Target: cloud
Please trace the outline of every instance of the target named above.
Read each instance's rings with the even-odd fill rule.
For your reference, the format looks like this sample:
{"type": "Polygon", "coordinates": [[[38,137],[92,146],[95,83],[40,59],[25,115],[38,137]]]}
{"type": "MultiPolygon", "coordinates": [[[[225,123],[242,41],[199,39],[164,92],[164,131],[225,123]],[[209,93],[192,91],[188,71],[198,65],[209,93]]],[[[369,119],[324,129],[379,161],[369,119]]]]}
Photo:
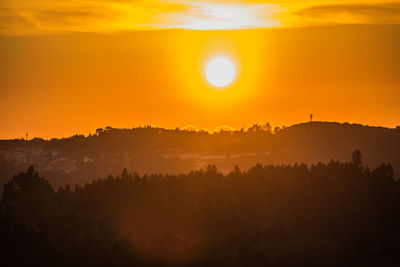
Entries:
{"type": "Polygon", "coordinates": [[[57,1],[37,0],[15,0],[11,1],[0,1],[0,17],[4,17],[3,21],[0,21],[0,35],[16,35],[35,34],[40,33],[45,34],[49,34],[61,32],[110,32],[158,29],[170,26],[168,14],[173,14],[176,12],[184,13],[188,6],[183,3],[160,0],[61,0],[57,1]],[[12,23],[12,19],[24,21],[29,22],[35,26],[35,28],[29,27],[22,31],[21,27],[17,27],[17,23],[12,23]]]}
{"type": "Polygon", "coordinates": [[[299,17],[298,21],[301,24],[344,24],[396,24],[400,23],[400,1],[399,3],[377,4],[349,4],[327,5],[308,7],[294,13],[294,15],[299,17]]]}
{"type": "Polygon", "coordinates": [[[98,10],[100,11],[92,10],[42,10],[35,13],[34,16],[35,20],[40,21],[41,24],[64,27],[87,26],[92,22],[96,23],[101,20],[111,20],[119,14],[110,10],[98,10]]]}
{"type": "Polygon", "coordinates": [[[20,15],[16,14],[13,10],[6,8],[0,8],[0,33],[7,34],[13,34],[14,32],[18,32],[22,34],[25,34],[36,31],[36,25],[30,20],[20,15]]]}
{"type": "Polygon", "coordinates": [[[272,27],[278,26],[278,22],[273,18],[273,14],[277,12],[275,6],[270,4],[248,4],[238,3],[234,4],[230,3],[213,3],[201,1],[185,2],[186,9],[180,12],[176,11],[172,13],[164,15],[167,27],[170,28],[178,28],[202,30],[235,29],[257,28],[272,27]]]}
{"type": "Polygon", "coordinates": [[[42,0],[14,0],[10,1],[0,1],[0,35],[49,34],[63,32],[114,32],[173,28],[196,29],[238,29],[253,28],[305,26],[325,24],[349,23],[366,24],[381,24],[400,23],[400,3],[381,4],[334,4],[336,0],[321,0],[317,6],[314,0],[252,0],[248,1],[240,0],[195,0],[191,1],[183,0],[60,0],[56,1],[42,0]]]}
{"type": "MultiPolygon", "coordinates": [[[[49,2],[45,0],[13,0],[7,4],[7,13],[4,19],[9,21],[3,22],[0,28],[0,34],[12,34],[16,35],[29,33],[34,34],[38,32],[46,33],[69,32],[110,32],[177,28],[194,29],[235,29],[268,27],[278,25],[269,16],[274,12],[273,5],[254,2],[246,3],[239,1],[213,1],[149,0],[62,0],[49,2]],[[36,28],[28,27],[22,31],[22,21],[29,22],[36,28]],[[14,20],[20,19],[21,28],[15,21],[14,25],[9,16],[13,16],[14,20]]],[[[0,8],[5,3],[1,2],[0,8]]]]}
{"type": "Polygon", "coordinates": [[[35,30],[36,28],[33,22],[21,16],[15,15],[6,15],[4,16],[0,16],[0,32],[11,32],[15,30],[21,31],[26,30],[24,31],[31,30],[35,30]]]}

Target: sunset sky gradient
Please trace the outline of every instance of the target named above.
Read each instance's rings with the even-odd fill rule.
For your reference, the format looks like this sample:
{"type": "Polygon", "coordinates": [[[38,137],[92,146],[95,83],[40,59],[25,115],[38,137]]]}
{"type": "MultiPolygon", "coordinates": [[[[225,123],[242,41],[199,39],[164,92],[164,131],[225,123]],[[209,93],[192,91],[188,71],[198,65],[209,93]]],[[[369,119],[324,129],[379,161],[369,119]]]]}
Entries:
{"type": "Polygon", "coordinates": [[[150,124],[173,128],[190,124],[202,128],[213,129],[220,125],[229,125],[236,128],[257,123],[270,122],[274,125],[288,125],[308,120],[308,113],[313,112],[316,120],[350,122],[391,127],[400,126],[400,24],[400,2],[374,1],[294,1],[229,1],[106,0],[15,0],[0,2],[0,139],[24,137],[26,131],[31,135],[46,138],[68,136],[78,133],[87,134],[100,127],[133,127],[142,124],[150,124]],[[222,55],[232,60],[237,68],[237,76],[232,84],[222,91],[216,90],[205,81],[203,68],[211,58],[222,55]]]}

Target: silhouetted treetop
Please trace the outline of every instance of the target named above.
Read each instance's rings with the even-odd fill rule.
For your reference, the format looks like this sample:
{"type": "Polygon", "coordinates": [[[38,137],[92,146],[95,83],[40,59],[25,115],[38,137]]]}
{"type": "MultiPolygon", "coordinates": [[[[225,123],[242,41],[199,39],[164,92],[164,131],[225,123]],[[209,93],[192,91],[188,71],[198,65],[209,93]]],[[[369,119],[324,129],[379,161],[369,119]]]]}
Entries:
{"type": "Polygon", "coordinates": [[[53,189],[49,182],[43,178],[39,178],[38,172],[35,171],[33,166],[30,166],[26,172],[22,172],[14,176],[13,179],[4,185],[2,201],[5,202],[10,202],[17,201],[22,199],[26,199],[28,201],[34,201],[38,198],[45,196],[50,195],[54,193],[53,189]]]}
{"type": "Polygon", "coordinates": [[[352,155],[352,161],[355,166],[360,166],[362,162],[362,158],[361,153],[359,150],[355,150],[352,155]]]}

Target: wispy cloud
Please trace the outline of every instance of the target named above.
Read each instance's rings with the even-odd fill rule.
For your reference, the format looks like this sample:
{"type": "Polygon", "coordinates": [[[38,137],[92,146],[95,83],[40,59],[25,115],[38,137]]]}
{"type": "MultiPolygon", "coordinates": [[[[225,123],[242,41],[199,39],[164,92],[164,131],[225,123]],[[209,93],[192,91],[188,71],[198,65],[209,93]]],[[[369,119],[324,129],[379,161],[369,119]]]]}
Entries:
{"type": "Polygon", "coordinates": [[[12,10],[6,9],[0,9],[0,34],[14,34],[17,32],[20,34],[28,34],[36,31],[36,26],[32,21],[28,19],[23,16],[19,15],[12,10]]]}
{"type": "Polygon", "coordinates": [[[318,24],[352,24],[396,24],[400,23],[400,3],[389,3],[385,4],[348,4],[328,5],[314,6],[302,9],[294,13],[294,16],[298,16],[298,24],[305,24],[313,25],[318,24]]]}
{"type": "Polygon", "coordinates": [[[380,3],[358,4],[348,0],[346,4],[339,4],[334,0],[315,1],[311,0],[302,1],[298,0],[271,0],[267,1],[259,0],[244,1],[238,0],[196,0],[192,1],[176,0],[60,0],[56,1],[46,0],[13,0],[11,1],[0,1],[0,34],[5,35],[44,34],[63,32],[113,32],[173,28],[196,29],[235,29],[277,27],[287,27],[338,23],[377,24],[400,23],[400,3],[380,3]]]}

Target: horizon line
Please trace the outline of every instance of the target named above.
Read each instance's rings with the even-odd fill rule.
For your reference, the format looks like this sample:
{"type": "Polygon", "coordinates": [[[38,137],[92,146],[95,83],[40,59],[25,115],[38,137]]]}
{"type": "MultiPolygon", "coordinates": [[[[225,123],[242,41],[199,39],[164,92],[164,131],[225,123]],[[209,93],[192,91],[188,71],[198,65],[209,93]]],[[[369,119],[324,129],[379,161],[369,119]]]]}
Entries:
{"type": "MultiPolygon", "coordinates": [[[[40,139],[45,141],[49,141],[54,139],[58,139],[58,140],[70,138],[76,136],[84,136],[85,138],[97,135],[98,130],[104,131],[113,130],[117,130],[121,131],[124,130],[147,129],[156,129],[170,131],[176,131],[191,132],[200,133],[217,134],[223,132],[248,132],[263,131],[267,132],[269,131],[274,134],[281,130],[287,129],[292,127],[304,124],[335,124],[342,125],[359,126],[373,128],[381,128],[385,129],[392,130],[400,129],[400,125],[394,127],[390,127],[374,125],[356,123],[331,121],[307,121],[305,122],[301,122],[290,125],[287,126],[283,124],[280,126],[272,126],[269,122],[258,124],[260,123],[253,124],[249,127],[246,127],[246,124],[243,124],[243,127],[239,128],[233,127],[229,125],[221,125],[217,126],[213,129],[204,128],[200,128],[192,124],[188,124],[182,127],[178,126],[174,128],[166,127],[159,126],[154,124],[140,124],[136,126],[130,128],[126,127],[119,128],[110,126],[100,127],[95,130],[93,135],[91,131],[85,134],[79,133],[74,134],[69,136],[57,137],[45,138],[36,136],[30,139],[27,139],[23,137],[7,138],[0,138],[0,141],[5,141],[20,140],[31,141],[36,139],[40,139]],[[267,130],[268,126],[268,124],[271,130],[267,130]],[[260,128],[255,128],[258,126],[260,128]],[[278,128],[277,132],[276,130],[278,128]]],[[[27,131],[26,134],[30,134],[27,131]]]]}

